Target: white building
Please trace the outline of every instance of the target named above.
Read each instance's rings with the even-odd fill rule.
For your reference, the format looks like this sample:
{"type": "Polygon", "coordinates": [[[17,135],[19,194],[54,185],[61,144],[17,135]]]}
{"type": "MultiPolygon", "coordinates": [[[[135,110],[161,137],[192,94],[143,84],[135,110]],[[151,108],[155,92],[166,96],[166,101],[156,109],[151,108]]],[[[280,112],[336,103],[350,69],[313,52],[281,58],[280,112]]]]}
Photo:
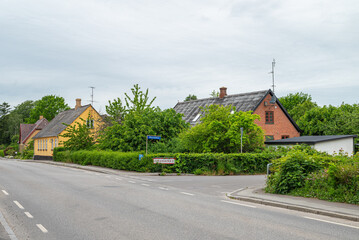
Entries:
{"type": "Polygon", "coordinates": [[[291,146],[299,144],[306,144],[311,146],[315,149],[322,152],[326,152],[329,154],[333,154],[341,152],[346,153],[350,156],[352,156],[354,152],[354,139],[358,135],[328,135],[326,136],[303,136],[299,137],[276,140],[265,141],[265,144],[271,146],[291,146]]]}

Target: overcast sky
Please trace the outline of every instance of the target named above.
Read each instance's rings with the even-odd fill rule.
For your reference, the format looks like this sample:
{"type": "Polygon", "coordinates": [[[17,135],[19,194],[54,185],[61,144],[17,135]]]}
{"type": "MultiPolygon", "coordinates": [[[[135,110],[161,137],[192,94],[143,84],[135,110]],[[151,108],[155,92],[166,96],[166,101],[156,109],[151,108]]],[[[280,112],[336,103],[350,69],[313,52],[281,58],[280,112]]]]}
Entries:
{"type": "Polygon", "coordinates": [[[359,0],[353,0],[189,0],[74,0],[70,1],[46,0],[0,0],[0,102],[8,102],[12,107],[26,100],[36,100],[48,94],[62,96],[72,108],[76,98],[81,98],[84,104],[89,103],[91,92],[90,86],[94,87],[95,108],[104,114],[107,101],[122,96],[137,82],[143,90],[148,88],[151,97],[158,96],[154,104],[164,109],[170,108],[190,94],[194,94],[199,98],[207,98],[212,91],[224,86],[228,88],[228,94],[234,94],[268,89],[272,86],[271,68],[273,57],[276,61],[275,74],[275,94],[280,97],[290,93],[303,92],[311,94],[314,101],[321,105],[339,105],[343,103],[359,103],[359,0]]]}

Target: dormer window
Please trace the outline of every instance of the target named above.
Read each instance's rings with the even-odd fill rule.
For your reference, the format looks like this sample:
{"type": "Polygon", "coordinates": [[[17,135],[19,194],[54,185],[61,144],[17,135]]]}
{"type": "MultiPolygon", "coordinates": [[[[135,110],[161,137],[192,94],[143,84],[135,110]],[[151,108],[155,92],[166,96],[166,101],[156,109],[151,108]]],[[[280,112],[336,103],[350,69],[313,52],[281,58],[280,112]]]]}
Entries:
{"type": "Polygon", "coordinates": [[[202,114],[197,114],[196,117],[191,121],[196,122],[198,120],[201,115],[202,114]]]}

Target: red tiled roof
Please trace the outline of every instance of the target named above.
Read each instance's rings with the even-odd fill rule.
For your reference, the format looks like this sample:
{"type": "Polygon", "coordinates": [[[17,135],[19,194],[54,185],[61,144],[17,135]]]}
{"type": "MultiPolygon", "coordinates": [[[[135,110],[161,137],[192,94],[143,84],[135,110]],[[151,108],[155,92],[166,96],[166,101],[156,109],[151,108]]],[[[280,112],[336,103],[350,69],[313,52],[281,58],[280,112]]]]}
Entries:
{"type": "Polygon", "coordinates": [[[34,124],[20,124],[20,134],[19,139],[20,137],[20,143],[24,143],[31,135],[35,130],[41,130],[49,123],[47,119],[44,118],[39,120],[34,124]]]}

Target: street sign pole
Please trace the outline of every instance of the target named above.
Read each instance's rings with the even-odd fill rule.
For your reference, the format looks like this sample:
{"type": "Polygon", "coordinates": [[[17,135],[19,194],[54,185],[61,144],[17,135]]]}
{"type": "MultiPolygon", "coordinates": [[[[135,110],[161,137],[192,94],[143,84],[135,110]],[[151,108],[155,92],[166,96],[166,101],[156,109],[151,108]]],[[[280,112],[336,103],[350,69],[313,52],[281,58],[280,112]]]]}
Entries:
{"type": "Polygon", "coordinates": [[[241,132],[241,154],[242,152],[242,146],[243,132],[243,127],[240,128],[241,132]]]}
{"type": "Polygon", "coordinates": [[[147,152],[148,140],[148,134],[146,137],[146,154],[147,156],[147,152]]]}

